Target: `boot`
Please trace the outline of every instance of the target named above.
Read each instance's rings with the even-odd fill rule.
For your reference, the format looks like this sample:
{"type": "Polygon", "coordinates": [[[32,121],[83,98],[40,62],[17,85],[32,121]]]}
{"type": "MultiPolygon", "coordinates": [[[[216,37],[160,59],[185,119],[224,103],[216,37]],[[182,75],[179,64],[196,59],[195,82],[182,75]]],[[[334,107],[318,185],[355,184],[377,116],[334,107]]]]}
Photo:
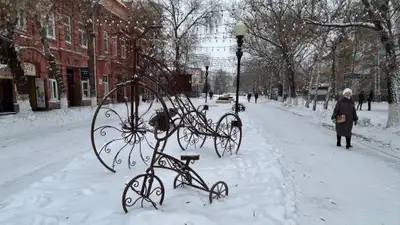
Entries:
{"type": "Polygon", "coordinates": [[[352,148],[353,146],[351,144],[351,137],[346,137],[346,149],[352,148]]]}
{"type": "Polygon", "coordinates": [[[340,147],[341,147],[341,136],[337,136],[337,146],[340,147]]]}

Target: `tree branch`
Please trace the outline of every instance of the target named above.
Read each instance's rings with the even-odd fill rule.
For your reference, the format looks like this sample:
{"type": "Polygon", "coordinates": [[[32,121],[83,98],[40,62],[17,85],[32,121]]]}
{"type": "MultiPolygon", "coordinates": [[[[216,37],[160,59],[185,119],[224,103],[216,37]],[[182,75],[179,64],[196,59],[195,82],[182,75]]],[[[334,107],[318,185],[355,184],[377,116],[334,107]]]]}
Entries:
{"type": "Polygon", "coordinates": [[[381,30],[375,26],[375,24],[368,22],[359,22],[341,23],[326,23],[303,18],[302,21],[306,23],[320,26],[327,27],[345,28],[352,27],[360,27],[377,30],[381,30]]]}

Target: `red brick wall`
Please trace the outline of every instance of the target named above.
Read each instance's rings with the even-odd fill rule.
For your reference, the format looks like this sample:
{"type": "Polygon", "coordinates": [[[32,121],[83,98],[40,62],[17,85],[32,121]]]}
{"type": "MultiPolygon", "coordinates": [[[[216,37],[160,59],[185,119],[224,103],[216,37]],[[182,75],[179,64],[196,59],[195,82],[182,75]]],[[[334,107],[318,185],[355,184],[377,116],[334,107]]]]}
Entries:
{"type": "MultiPolygon", "coordinates": [[[[69,14],[71,17],[71,32],[72,44],[65,43],[65,29],[63,19],[64,15],[55,15],[56,23],[56,39],[49,39],[49,43],[51,50],[55,57],[60,67],[65,86],[67,86],[66,68],[73,68],[76,74],[81,67],[87,67],[87,49],[80,45],[79,28],[79,23],[78,16],[69,14]]],[[[116,61],[124,67],[129,67],[129,59],[121,59],[121,43],[119,39],[118,44],[118,57],[113,57],[113,34],[111,28],[108,24],[96,24],[96,31],[95,29],[96,39],[95,43],[97,59],[96,63],[97,91],[98,98],[103,98],[103,87],[99,83],[99,79],[102,79],[104,73],[109,75],[109,81],[110,91],[114,86],[112,77],[117,75],[112,73],[111,62],[116,61]],[[109,31],[109,40],[108,53],[104,53],[103,39],[104,35],[104,31],[109,31]]],[[[33,23],[27,20],[27,30],[16,30],[15,40],[16,44],[24,48],[20,54],[21,60],[35,64],[38,68],[38,77],[40,77],[48,79],[48,65],[47,61],[43,55],[43,47],[38,36],[36,28],[33,23]]],[[[125,8],[114,0],[109,0],[108,7],[114,11],[117,9],[118,14],[121,14],[125,8]]],[[[120,19],[110,12],[109,18],[119,21],[120,19]]],[[[68,13],[69,9],[64,9],[64,11],[68,13]]],[[[46,98],[48,98],[50,93],[48,91],[46,98]]]]}

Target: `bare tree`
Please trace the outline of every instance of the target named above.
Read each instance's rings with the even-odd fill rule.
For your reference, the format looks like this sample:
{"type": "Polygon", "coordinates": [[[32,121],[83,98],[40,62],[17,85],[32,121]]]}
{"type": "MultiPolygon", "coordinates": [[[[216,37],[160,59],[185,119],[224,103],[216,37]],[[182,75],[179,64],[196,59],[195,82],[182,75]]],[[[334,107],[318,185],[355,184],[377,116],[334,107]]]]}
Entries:
{"type": "Polygon", "coordinates": [[[56,18],[54,12],[58,12],[64,8],[64,1],[58,0],[38,0],[35,5],[34,11],[29,14],[37,29],[44,50],[44,54],[49,64],[50,71],[54,79],[56,79],[60,96],[60,108],[64,109],[68,108],[68,103],[66,94],[66,90],[63,78],[60,72],[60,69],[56,61],[55,57],[51,52],[47,36],[47,24],[53,23],[56,18]],[[50,17],[54,17],[51,19],[54,21],[50,21],[50,17]]]}
{"type": "Polygon", "coordinates": [[[385,67],[385,73],[387,84],[389,109],[387,127],[396,126],[400,126],[400,75],[397,63],[399,61],[399,57],[396,53],[400,48],[400,41],[398,24],[400,19],[400,2],[395,0],[374,1],[368,0],[361,0],[361,2],[357,2],[352,5],[342,0],[340,1],[330,3],[332,9],[327,13],[331,13],[334,11],[342,11],[342,15],[348,15],[347,18],[343,17],[339,17],[331,21],[325,21],[316,16],[313,9],[320,7],[319,2],[313,0],[309,0],[308,3],[309,14],[308,18],[302,18],[305,22],[319,26],[334,27],[339,27],[343,28],[350,27],[362,27],[373,30],[379,33],[379,38],[381,43],[384,47],[386,52],[385,67]],[[355,14],[351,7],[362,7],[358,10],[359,14],[355,14]],[[354,16],[348,16],[352,13],[354,16]]]}
{"type": "Polygon", "coordinates": [[[8,1],[0,1],[0,60],[1,64],[7,64],[13,76],[14,83],[17,90],[17,100],[21,105],[21,101],[27,101],[27,90],[23,88],[26,81],[23,68],[22,68],[20,59],[19,59],[17,50],[13,39],[14,37],[14,32],[16,28],[17,24],[19,18],[23,19],[24,15],[30,7],[32,2],[24,0],[10,0],[8,1]]]}
{"type": "Polygon", "coordinates": [[[249,9],[242,15],[235,15],[235,17],[242,19],[246,24],[249,29],[249,34],[252,36],[270,44],[279,51],[285,65],[287,73],[287,77],[289,85],[290,93],[289,97],[294,100],[294,104],[297,104],[296,96],[295,73],[296,63],[298,63],[304,55],[308,48],[310,43],[309,40],[311,38],[314,31],[298,20],[296,14],[303,14],[303,8],[301,2],[271,1],[259,1],[245,0],[245,6],[241,6],[241,8],[246,7],[249,9]]]}
{"type": "Polygon", "coordinates": [[[204,28],[205,30],[212,31],[220,19],[220,15],[221,7],[218,1],[190,0],[162,0],[158,1],[152,0],[146,0],[158,11],[159,15],[163,15],[163,19],[165,26],[165,31],[169,36],[169,40],[172,44],[171,48],[172,62],[174,68],[179,75],[182,71],[186,70],[186,66],[191,57],[191,51],[194,50],[194,45],[197,41],[197,37],[196,33],[198,28],[204,28]]]}
{"type": "Polygon", "coordinates": [[[80,37],[82,38],[81,42],[88,42],[80,44],[87,44],[88,67],[89,85],[91,101],[91,106],[94,107],[97,105],[96,79],[95,74],[95,65],[96,57],[94,49],[96,37],[95,28],[95,24],[98,19],[102,17],[102,15],[99,15],[101,5],[100,4],[100,0],[69,0],[73,8],[79,12],[79,19],[80,21],[79,26],[81,26],[81,29],[85,29],[86,37],[80,37]]]}

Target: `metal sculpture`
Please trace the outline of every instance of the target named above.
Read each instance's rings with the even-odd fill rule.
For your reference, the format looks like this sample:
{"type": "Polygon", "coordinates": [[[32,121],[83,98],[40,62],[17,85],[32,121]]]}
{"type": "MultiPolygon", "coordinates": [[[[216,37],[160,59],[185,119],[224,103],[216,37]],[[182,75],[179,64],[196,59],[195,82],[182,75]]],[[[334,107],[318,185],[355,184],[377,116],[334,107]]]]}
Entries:
{"type": "Polygon", "coordinates": [[[138,175],[129,181],[123,192],[122,199],[122,206],[125,213],[127,213],[129,208],[138,203],[143,207],[145,202],[150,203],[153,207],[157,209],[157,204],[162,205],[165,195],[165,189],[163,183],[159,177],[155,175],[154,169],[158,168],[170,170],[176,172],[177,174],[173,182],[174,190],[178,187],[189,186],[209,193],[209,201],[211,205],[213,200],[228,196],[228,187],[226,183],[222,181],[217,181],[210,189],[205,182],[189,165],[199,159],[199,155],[181,156],[180,160],[161,152],[155,152],[152,159],[151,166],[146,171],[146,173],[138,175]],[[135,197],[131,197],[132,193],[135,197]]]}
{"type": "MultiPolygon", "coordinates": [[[[243,104],[239,103],[237,108],[238,112],[244,112],[246,108],[245,107],[243,104]]],[[[231,110],[234,111],[236,110],[236,103],[232,106],[231,110]]]]}
{"type": "Polygon", "coordinates": [[[176,73],[171,71],[157,59],[141,54],[137,48],[133,56],[133,75],[130,80],[117,84],[115,88],[105,96],[95,111],[91,127],[91,140],[93,149],[97,158],[104,167],[112,172],[116,172],[116,166],[121,164],[125,161],[129,169],[135,166],[139,157],[147,166],[146,172],[131,179],[126,186],[123,193],[122,205],[125,212],[139,201],[142,207],[145,201],[157,208],[156,201],[161,205],[164,199],[165,189],[162,181],[155,173],[155,169],[167,169],[177,173],[174,183],[174,188],[185,185],[209,192],[210,204],[215,199],[228,195],[228,185],[221,180],[209,188],[203,180],[189,165],[200,158],[197,156],[181,156],[180,160],[164,153],[167,140],[176,132],[178,143],[182,150],[186,150],[190,146],[198,145],[202,147],[207,137],[213,137],[216,154],[221,157],[227,152],[232,154],[238,152],[242,138],[242,123],[238,115],[233,113],[227,113],[221,117],[217,123],[213,123],[211,119],[207,119],[206,113],[208,109],[207,105],[196,108],[186,95],[179,95],[170,89],[179,85],[174,78],[176,73]],[[111,97],[121,95],[123,92],[122,109],[110,106],[109,101],[111,97]],[[154,73],[150,74],[141,67],[144,62],[151,66],[154,73]],[[150,96],[151,101],[140,104],[143,94],[150,96]],[[139,195],[136,199],[132,198],[131,194],[139,195]],[[142,144],[149,146],[146,151],[142,144]],[[107,138],[114,133],[115,138],[107,138]],[[157,106],[156,110],[151,110],[153,106],[157,106]],[[104,115],[100,112],[105,109],[104,115]],[[124,152],[126,156],[122,156],[124,152]]]}

